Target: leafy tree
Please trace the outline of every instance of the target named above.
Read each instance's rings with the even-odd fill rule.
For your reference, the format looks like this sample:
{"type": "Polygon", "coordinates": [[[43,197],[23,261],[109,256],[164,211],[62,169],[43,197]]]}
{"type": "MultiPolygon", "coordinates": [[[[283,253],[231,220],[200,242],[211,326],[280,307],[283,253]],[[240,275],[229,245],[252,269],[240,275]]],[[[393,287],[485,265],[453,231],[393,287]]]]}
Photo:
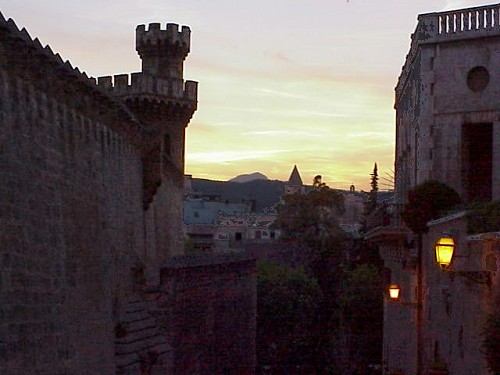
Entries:
{"type": "Polygon", "coordinates": [[[313,180],[313,187],[317,189],[320,188],[327,187],[327,185],[323,182],[322,181],[322,176],[320,175],[316,175],[313,180]]]}
{"type": "Polygon", "coordinates": [[[283,238],[301,241],[313,247],[317,247],[318,243],[333,235],[337,236],[340,232],[337,219],[344,211],[344,199],[342,194],[325,186],[324,186],[310,192],[306,195],[298,194],[284,195],[283,202],[278,208],[278,218],[275,226],[281,229],[283,238]]]}
{"type": "Polygon", "coordinates": [[[257,329],[257,351],[259,367],[270,367],[273,373],[296,373],[298,369],[304,370],[314,362],[314,353],[317,340],[315,336],[314,321],[313,317],[319,305],[321,297],[321,291],[315,279],[309,276],[301,268],[294,270],[286,266],[268,262],[260,261],[257,266],[257,284],[258,304],[257,329]]]}
{"type": "Polygon", "coordinates": [[[371,189],[368,195],[368,200],[365,207],[365,214],[367,215],[374,211],[376,209],[378,201],[378,181],[379,177],[378,176],[378,172],[377,163],[375,163],[374,166],[373,172],[370,174],[371,178],[371,189]]]}
{"type": "Polygon", "coordinates": [[[344,199],[342,194],[322,184],[318,175],[314,182],[317,187],[306,195],[286,195],[283,199],[283,203],[278,209],[277,227],[282,230],[282,238],[286,241],[296,241],[307,246],[311,251],[311,256],[308,262],[304,264],[306,273],[317,281],[321,291],[321,297],[318,307],[315,312],[310,318],[313,323],[310,334],[316,341],[313,348],[315,369],[309,373],[327,373],[325,369],[330,368],[334,365],[332,361],[333,339],[338,327],[338,307],[337,302],[340,292],[342,276],[342,266],[344,262],[348,237],[340,227],[338,218],[344,211],[344,199]]]}
{"type": "Polygon", "coordinates": [[[376,266],[369,264],[362,264],[351,270],[345,272],[343,293],[340,300],[344,325],[350,334],[351,338],[356,338],[357,345],[351,348],[351,360],[358,365],[366,367],[367,363],[380,363],[382,355],[381,351],[382,335],[383,329],[382,324],[383,318],[383,301],[381,293],[383,286],[383,282],[380,271],[376,266]]]}
{"type": "Polygon", "coordinates": [[[408,193],[408,202],[404,207],[402,214],[403,219],[406,224],[415,234],[420,235],[427,232],[427,222],[433,219],[439,218],[443,214],[461,203],[461,199],[457,192],[447,185],[434,180],[430,180],[418,185],[408,193]]]}

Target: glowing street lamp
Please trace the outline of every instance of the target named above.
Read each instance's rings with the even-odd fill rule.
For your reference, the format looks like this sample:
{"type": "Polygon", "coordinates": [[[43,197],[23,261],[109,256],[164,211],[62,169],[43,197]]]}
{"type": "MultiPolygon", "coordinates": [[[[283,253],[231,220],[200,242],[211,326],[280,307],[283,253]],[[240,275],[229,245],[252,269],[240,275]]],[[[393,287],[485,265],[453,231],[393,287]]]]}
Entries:
{"type": "Polygon", "coordinates": [[[391,284],[388,289],[389,295],[389,300],[396,303],[401,306],[412,307],[417,308],[417,309],[421,307],[421,303],[408,302],[404,302],[399,299],[401,289],[399,285],[397,284],[391,284]]]}
{"type": "Polygon", "coordinates": [[[391,300],[396,301],[399,299],[400,289],[400,287],[396,284],[391,284],[389,288],[389,296],[391,300]]]}
{"type": "Polygon", "coordinates": [[[456,275],[464,277],[481,284],[491,285],[491,275],[489,271],[457,271],[449,269],[449,267],[452,261],[454,256],[455,244],[453,238],[445,235],[438,239],[435,245],[436,262],[441,270],[446,272],[452,275],[456,275]]]}
{"type": "Polygon", "coordinates": [[[435,245],[436,261],[442,270],[446,270],[450,266],[455,248],[455,244],[453,238],[447,236],[443,236],[437,240],[435,245]]]}

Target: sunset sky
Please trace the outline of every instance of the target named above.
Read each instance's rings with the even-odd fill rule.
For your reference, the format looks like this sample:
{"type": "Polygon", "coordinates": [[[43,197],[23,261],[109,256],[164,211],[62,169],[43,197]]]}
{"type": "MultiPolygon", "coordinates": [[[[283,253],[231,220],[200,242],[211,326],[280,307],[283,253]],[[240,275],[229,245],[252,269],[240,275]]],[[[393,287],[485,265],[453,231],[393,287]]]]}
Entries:
{"type": "Polygon", "coordinates": [[[409,47],[410,35],[415,30],[417,14],[489,4],[478,0],[263,0],[244,1],[224,0],[64,0],[3,0],[0,9],[5,18],[13,18],[19,27],[26,27],[32,38],[36,37],[93,77],[139,71],[140,61],[135,51],[135,25],[153,22],[176,23],[191,27],[191,52],[185,63],[185,79],[199,81],[199,108],[188,126],[186,149],[186,172],[196,177],[223,180],[242,174],[258,171],[273,179],[286,180],[296,163],[305,183],[311,183],[314,175],[321,174],[328,186],[347,189],[353,183],[357,189],[368,189],[374,162],[378,163],[380,176],[384,177],[393,169],[394,151],[394,89],[409,47]]]}

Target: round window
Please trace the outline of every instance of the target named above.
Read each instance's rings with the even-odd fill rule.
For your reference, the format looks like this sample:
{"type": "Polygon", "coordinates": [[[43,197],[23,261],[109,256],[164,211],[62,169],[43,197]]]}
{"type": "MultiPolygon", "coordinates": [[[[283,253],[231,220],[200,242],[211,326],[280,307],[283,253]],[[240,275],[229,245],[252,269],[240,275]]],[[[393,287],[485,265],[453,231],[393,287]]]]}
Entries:
{"type": "Polygon", "coordinates": [[[484,90],[487,86],[490,78],[488,70],[482,66],[477,66],[472,69],[468,72],[467,79],[467,85],[469,89],[475,92],[479,92],[484,90]]]}

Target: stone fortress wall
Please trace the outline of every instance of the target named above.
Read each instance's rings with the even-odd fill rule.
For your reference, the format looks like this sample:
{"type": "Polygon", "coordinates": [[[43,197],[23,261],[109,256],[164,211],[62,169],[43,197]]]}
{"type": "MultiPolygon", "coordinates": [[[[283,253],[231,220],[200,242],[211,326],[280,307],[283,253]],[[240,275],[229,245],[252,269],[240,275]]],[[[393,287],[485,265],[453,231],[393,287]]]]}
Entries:
{"type": "Polygon", "coordinates": [[[137,28],[138,51],[143,61],[143,72],[132,74],[130,84],[126,75],[104,78],[97,81],[62,61],[59,56],[0,15],[0,374],[101,374],[150,372],[179,373],[179,357],[198,363],[179,342],[188,328],[179,323],[191,315],[182,306],[200,306],[189,322],[190,339],[200,358],[217,343],[224,343],[229,330],[243,343],[227,350],[226,357],[205,363],[206,368],[243,367],[242,373],[252,373],[254,357],[255,303],[255,263],[248,259],[213,259],[205,257],[195,262],[183,260],[182,211],[184,160],[184,129],[197,106],[197,82],[183,82],[182,63],[189,50],[189,27],[178,33],[176,25],[168,25],[165,32],[156,24],[137,28]],[[206,293],[192,295],[191,275],[196,276],[203,264],[206,293]],[[205,300],[211,294],[219,311],[234,315],[220,322],[213,315],[213,306],[205,300]],[[224,327],[207,336],[208,325],[216,321],[224,327]],[[228,323],[243,316],[245,320],[240,328],[228,323]],[[219,307],[238,302],[229,311],[219,307]],[[219,264],[227,264],[226,271],[221,273],[219,264]]]}

